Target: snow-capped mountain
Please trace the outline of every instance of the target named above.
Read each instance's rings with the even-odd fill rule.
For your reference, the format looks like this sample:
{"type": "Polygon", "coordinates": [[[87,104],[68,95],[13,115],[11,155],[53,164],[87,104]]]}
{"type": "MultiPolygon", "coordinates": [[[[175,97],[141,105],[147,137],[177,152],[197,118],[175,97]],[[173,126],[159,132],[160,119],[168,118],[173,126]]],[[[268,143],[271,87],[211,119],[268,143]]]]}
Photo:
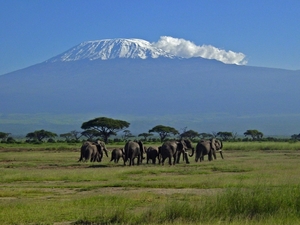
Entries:
{"type": "Polygon", "coordinates": [[[176,128],[187,127],[198,132],[206,132],[227,130],[237,132],[241,134],[248,129],[257,129],[266,134],[290,134],[299,133],[300,105],[296,104],[300,95],[300,70],[296,71],[248,66],[229,65],[217,60],[198,57],[177,57],[168,53],[156,44],[138,39],[110,39],[84,42],[65,52],[44,62],[0,76],[0,99],[4,99],[0,105],[0,128],[6,132],[20,134],[21,130],[25,134],[37,129],[46,129],[56,133],[79,129],[84,121],[95,117],[106,116],[131,122],[130,130],[139,134],[158,124],[169,125],[176,128]]]}
{"type": "Polygon", "coordinates": [[[179,58],[159,48],[153,46],[150,42],[140,39],[107,39],[91,41],[87,41],[80,44],[66,51],[61,54],[46,61],[46,62],[69,61],[74,61],[86,59],[90,60],[94,60],[99,59],[103,60],[119,58],[138,58],[142,59],[163,57],[170,58],[179,58]]]}

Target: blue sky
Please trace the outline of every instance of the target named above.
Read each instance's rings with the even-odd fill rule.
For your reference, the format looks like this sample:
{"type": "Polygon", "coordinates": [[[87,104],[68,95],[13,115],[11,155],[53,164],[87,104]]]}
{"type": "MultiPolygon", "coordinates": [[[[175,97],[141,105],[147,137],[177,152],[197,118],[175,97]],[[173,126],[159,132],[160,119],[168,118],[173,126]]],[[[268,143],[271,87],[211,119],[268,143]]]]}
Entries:
{"type": "Polygon", "coordinates": [[[246,54],[247,65],[289,69],[300,69],[300,17],[299,13],[300,5],[300,0],[176,0],[145,0],[59,0],[0,0],[0,74],[7,73],[39,63],[59,54],[84,41],[111,38],[140,38],[152,42],[157,42],[163,35],[190,41],[197,45],[211,45],[220,49],[246,54]]]}

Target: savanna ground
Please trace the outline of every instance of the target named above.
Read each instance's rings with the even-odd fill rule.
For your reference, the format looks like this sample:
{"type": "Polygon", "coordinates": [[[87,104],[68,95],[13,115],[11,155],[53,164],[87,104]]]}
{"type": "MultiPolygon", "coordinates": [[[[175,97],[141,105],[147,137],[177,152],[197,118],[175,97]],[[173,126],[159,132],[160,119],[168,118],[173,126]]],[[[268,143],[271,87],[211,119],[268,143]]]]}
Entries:
{"type": "MultiPolygon", "coordinates": [[[[281,143],[269,142],[265,143],[251,142],[239,143],[224,143],[223,161],[218,154],[218,159],[210,162],[205,158],[204,162],[198,163],[194,162],[194,157],[190,159],[191,163],[187,165],[182,162],[174,166],[143,164],[139,166],[123,166],[123,160],[116,164],[109,162],[110,158],[104,157],[102,163],[78,163],[80,144],[66,144],[60,143],[36,145],[24,144],[0,144],[0,224],[79,224],[214,224],[300,224],[300,143],[281,143]]],[[[108,145],[109,151],[118,145],[108,145]]],[[[145,144],[148,147],[155,144],[145,144]]]]}

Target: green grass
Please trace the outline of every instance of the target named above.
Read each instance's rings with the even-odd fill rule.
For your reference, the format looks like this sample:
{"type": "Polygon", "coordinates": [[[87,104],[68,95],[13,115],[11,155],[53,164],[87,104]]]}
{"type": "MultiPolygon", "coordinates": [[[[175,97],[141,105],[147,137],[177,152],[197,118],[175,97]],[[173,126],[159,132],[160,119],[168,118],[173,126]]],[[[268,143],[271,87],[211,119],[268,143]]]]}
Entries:
{"type": "MultiPolygon", "coordinates": [[[[206,157],[204,162],[198,163],[191,159],[191,164],[187,165],[182,163],[174,166],[148,165],[144,163],[139,166],[123,166],[123,162],[116,164],[109,162],[109,158],[105,157],[101,163],[78,163],[80,145],[55,149],[49,147],[45,148],[20,147],[0,147],[0,224],[141,224],[275,224],[300,224],[300,197],[299,168],[300,153],[294,145],[298,143],[277,143],[280,149],[265,150],[251,146],[274,146],[270,143],[245,143],[246,147],[240,145],[244,143],[225,143],[224,159],[219,159],[209,162],[206,157]],[[283,150],[282,146],[292,146],[283,150]]],[[[110,150],[116,146],[108,146],[110,150]]]]}

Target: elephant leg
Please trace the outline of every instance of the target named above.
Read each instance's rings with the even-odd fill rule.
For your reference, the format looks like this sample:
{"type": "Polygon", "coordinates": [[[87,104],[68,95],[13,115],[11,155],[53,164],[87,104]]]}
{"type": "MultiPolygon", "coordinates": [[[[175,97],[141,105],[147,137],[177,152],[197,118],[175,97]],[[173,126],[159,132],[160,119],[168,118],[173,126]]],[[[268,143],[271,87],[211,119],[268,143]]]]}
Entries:
{"type": "Polygon", "coordinates": [[[165,159],[167,158],[162,158],[162,162],[161,160],[162,165],[164,165],[165,159]]]}
{"type": "MultiPolygon", "coordinates": [[[[199,155],[196,154],[195,157],[195,162],[198,162],[199,158],[200,158],[199,155]]],[[[201,161],[201,160],[200,159],[200,161],[201,161]]]]}
{"type": "Polygon", "coordinates": [[[178,156],[176,158],[176,163],[179,164],[180,160],[181,152],[178,152],[178,156]]]}
{"type": "Polygon", "coordinates": [[[212,161],[212,152],[210,151],[208,155],[208,160],[211,161],[212,161]]]}
{"type": "Polygon", "coordinates": [[[219,151],[222,159],[224,159],[222,152],[222,150],[219,151]]]}
{"type": "Polygon", "coordinates": [[[188,153],[186,152],[184,153],[185,157],[186,164],[190,164],[188,156],[188,153]]]}
{"type": "Polygon", "coordinates": [[[171,157],[172,156],[168,157],[169,163],[169,165],[172,165],[172,158],[171,157]]]}
{"type": "Polygon", "coordinates": [[[217,152],[213,151],[213,156],[216,161],[217,158],[216,153],[217,152]]]}
{"type": "Polygon", "coordinates": [[[176,159],[177,160],[176,154],[174,154],[173,157],[173,165],[177,164],[176,163],[176,159]]]}
{"type": "Polygon", "coordinates": [[[140,165],[142,159],[139,157],[137,157],[137,165],[140,165]]]}

